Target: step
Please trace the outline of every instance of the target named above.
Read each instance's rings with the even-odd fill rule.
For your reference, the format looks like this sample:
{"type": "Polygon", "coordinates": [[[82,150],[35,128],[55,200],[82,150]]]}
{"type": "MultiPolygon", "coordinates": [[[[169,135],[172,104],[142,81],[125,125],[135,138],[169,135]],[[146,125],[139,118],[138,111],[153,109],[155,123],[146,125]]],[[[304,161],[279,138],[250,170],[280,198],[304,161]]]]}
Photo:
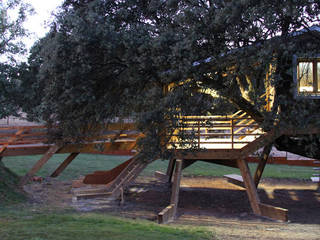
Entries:
{"type": "Polygon", "coordinates": [[[316,164],[320,164],[320,161],[316,160],[312,163],[316,164]]]}
{"type": "Polygon", "coordinates": [[[77,201],[81,199],[87,199],[103,197],[109,197],[113,194],[110,192],[106,192],[102,193],[86,193],[76,194],[72,197],[72,201],[77,201]]]}
{"type": "Polygon", "coordinates": [[[316,177],[320,177],[320,174],[318,173],[314,174],[311,174],[316,177]]]}
{"type": "Polygon", "coordinates": [[[229,182],[238,186],[243,187],[244,187],[243,179],[242,176],[241,176],[237,174],[227,174],[229,175],[224,175],[225,179],[226,177],[228,181],[229,182]]]}
{"type": "Polygon", "coordinates": [[[313,170],[320,171],[320,167],[314,167],[313,170]]]}

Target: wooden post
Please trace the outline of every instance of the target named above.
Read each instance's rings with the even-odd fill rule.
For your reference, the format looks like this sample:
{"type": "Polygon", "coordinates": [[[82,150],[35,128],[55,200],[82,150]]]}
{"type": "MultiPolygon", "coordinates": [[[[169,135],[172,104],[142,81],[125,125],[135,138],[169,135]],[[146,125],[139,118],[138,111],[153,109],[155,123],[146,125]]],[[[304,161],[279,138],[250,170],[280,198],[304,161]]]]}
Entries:
{"type": "Polygon", "coordinates": [[[270,153],[272,148],[272,145],[274,144],[270,144],[266,146],[265,146],[263,150],[262,155],[258,164],[257,168],[255,172],[254,179],[255,186],[258,187],[259,183],[263,173],[265,167],[270,153]]]}
{"type": "Polygon", "coordinates": [[[200,139],[201,141],[200,136],[200,120],[198,120],[198,147],[200,150],[200,139]]]}
{"type": "Polygon", "coordinates": [[[245,159],[238,159],[237,162],[242,175],[243,180],[247,193],[250,203],[252,209],[255,214],[260,215],[261,215],[261,211],[259,205],[260,201],[259,196],[258,196],[256,187],[254,183],[251,175],[250,170],[247,163],[245,159]]]}
{"type": "Polygon", "coordinates": [[[79,153],[71,153],[61,164],[51,175],[51,177],[55,177],[59,176],[70,163],[76,158],[79,153]]]}
{"type": "Polygon", "coordinates": [[[59,150],[59,147],[56,145],[54,145],[49,148],[49,149],[41,158],[32,168],[22,179],[20,183],[22,185],[26,183],[36,172],[38,172],[45,163],[59,150]]]}
{"type": "Polygon", "coordinates": [[[234,121],[235,120],[231,119],[231,140],[232,146],[231,146],[233,150],[234,148],[234,121]]]}
{"type": "Polygon", "coordinates": [[[173,213],[173,214],[172,218],[174,219],[176,218],[177,206],[178,206],[179,194],[181,178],[182,168],[182,160],[177,160],[176,163],[175,171],[174,175],[174,179],[172,189],[172,193],[171,197],[170,204],[174,204],[173,213]]]}
{"type": "Polygon", "coordinates": [[[170,159],[167,170],[166,174],[168,177],[168,182],[170,183],[172,180],[173,173],[176,160],[174,159],[170,159]]]}
{"type": "Polygon", "coordinates": [[[179,197],[179,193],[181,177],[182,169],[182,160],[176,160],[173,185],[172,188],[171,198],[170,201],[170,205],[158,214],[158,223],[166,223],[166,222],[174,220],[176,217],[177,210],[179,197]]]}

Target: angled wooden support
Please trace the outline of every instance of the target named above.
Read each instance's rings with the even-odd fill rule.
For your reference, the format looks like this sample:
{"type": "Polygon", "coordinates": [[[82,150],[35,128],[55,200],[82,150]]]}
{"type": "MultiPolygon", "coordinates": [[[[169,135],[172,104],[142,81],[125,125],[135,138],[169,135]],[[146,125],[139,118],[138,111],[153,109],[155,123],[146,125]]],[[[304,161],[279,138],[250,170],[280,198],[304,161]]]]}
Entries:
{"type": "Polygon", "coordinates": [[[176,160],[173,185],[172,188],[171,198],[170,201],[170,205],[158,214],[158,223],[166,223],[166,222],[174,220],[176,217],[178,204],[179,196],[180,184],[181,180],[182,166],[183,161],[181,160],[176,160]]]}
{"type": "Polygon", "coordinates": [[[80,154],[78,153],[71,153],[59,166],[51,175],[50,177],[58,177],[71,162],[80,154]]]}
{"type": "Polygon", "coordinates": [[[263,150],[262,155],[258,164],[257,168],[255,172],[254,179],[255,186],[258,187],[259,183],[263,173],[265,167],[271,151],[272,147],[273,144],[268,144],[270,145],[265,146],[263,150]]]}
{"type": "Polygon", "coordinates": [[[251,175],[250,170],[247,163],[245,159],[239,159],[237,161],[242,177],[244,183],[251,207],[254,213],[258,215],[261,215],[261,212],[259,204],[260,204],[260,200],[258,194],[257,195],[257,190],[251,175]]]}
{"type": "Polygon", "coordinates": [[[32,168],[22,179],[20,183],[22,185],[26,183],[33,175],[37,173],[48,160],[59,150],[59,147],[56,145],[52,145],[47,152],[43,155],[39,161],[35,163],[35,164],[32,168]]]}
{"type": "Polygon", "coordinates": [[[170,159],[169,162],[166,174],[168,177],[168,181],[169,183],[173,180],[172,179],[173,174],[176,161],[176,159],[170,159]]]}

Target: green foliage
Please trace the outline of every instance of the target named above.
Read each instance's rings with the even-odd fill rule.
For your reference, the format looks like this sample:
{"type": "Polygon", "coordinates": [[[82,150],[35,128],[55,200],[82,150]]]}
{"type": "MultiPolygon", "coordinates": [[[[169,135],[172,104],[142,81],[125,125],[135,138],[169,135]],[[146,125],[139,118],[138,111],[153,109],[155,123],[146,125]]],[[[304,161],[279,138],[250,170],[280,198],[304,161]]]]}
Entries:
{"type": "Polygon", "coordinates": [[[20,0],[8,0],[6,1],[1,1],[0,6],[0,119],[10,115],[16,115],[19,106],[16,101],[19,95],[17,94],[19,85],[18,76],[19,78],[17,60],[19,56],[25,52],[24,43],[23,45],[22,37],[28,35],[23,26],[23,24],[28,14],[31,14],[32,10],[28,4],[26,4],[20,0]]]}
{"type": "MultiPolygon", "coordinates": [[[[312,32],[304,32],[303,37],[293,35],[296,31],[319,23],[320,6],[318,1],[231,0],[227,1],[159,1],[119,0],[115,1],[101,0],[82,0],[76,1],[66,0],[52,25],[51,31],[35,47],[29,63],[32,70],[27,71],[25,85],[32,87],[27,96],[34,100],[32,105],[23,108],[31,115],[38,115],[47,122],[49,126],[58,126],[52,134],[54,141],[80,141],[84,135],[93,134],[101,124],[120,119],[136,121],[146,137],[140,141],[141,148],[149,157],[157,155],[168,156],[164,148],[167,139],[163,138],[165,128],[169,136],[178,123],[175,118],[180,115],[200,115],[220,113],[226,102],[248,113],[267,130],[273,127],[276,120],[285,125],[300,126],[306,122],[301,119],[310,118],[312,124],[319,124],[317,117],[310,117],[310,111],[318,108],[318,101],[296,100],[293,95],[292,56],[298,52],[313,53],[319,48],[319,35],[312,32]],[[259,97],[266,91],[267,84],[264,78],[272,65],[273,69],[270,85],[275,86],[275,99],[271,113],[267,113],[263,107],[266,102],[259,97]],[[206,89],[214,90],[219,94],[219,98],[206,93],[206,89]],[[168,85],[172,89],[167,92],[168,85]]],[[[276,144],[290,151],[297,149],[288,147],[283,140],[276,144]]],[[[227,107],[224,112],[231,111],[227,107]]]]}
{"type": "Polygon", "coordinates": [[[101,239],[123,240],[128,239],[171,239],[196,240],[215,239],[214,234],[206,229],[200,228],[190,228],[163,226],[148,222],[139,220],[125,220],[118,218],[100,214],[87,214],[59,213],[52,213],[49,215],[45,213],[34,213],[25,211],[16,216],[17,212],[2,214],[0,213],[1,220],[0,221],[0,238],[4,240],[15,239],[17,240],[22,239],[42,240],[61,239],[63,240],[80,239],[96,240],[101,239]]]}

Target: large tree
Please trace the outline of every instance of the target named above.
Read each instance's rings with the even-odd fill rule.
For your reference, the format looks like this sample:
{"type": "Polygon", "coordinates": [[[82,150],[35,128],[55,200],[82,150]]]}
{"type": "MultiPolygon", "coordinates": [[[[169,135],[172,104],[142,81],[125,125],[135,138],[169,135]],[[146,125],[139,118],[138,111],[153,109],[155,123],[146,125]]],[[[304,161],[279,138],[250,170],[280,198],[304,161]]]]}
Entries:
{"type": "MultiPolygon", "coordinates": [[[[174,128],[176,115],[199,115],[221,113],[222,109],[230,112],[230,108],[221,107],[227,103],[235,109],[240,109],[248,113],[266,130],[270,130],[276,121],[286,125],[290,124],[299,127],[307,117],[313,125],[319,124],[311,114],[318,106],[318,102],[313,100],[296,100],[289,89],[292,87],[292,56],[298,52],[313,53],[319,48],[319,35],[307,30],[303,34],[308,40],[308,44],[302,45],[303,39],[295,34],[298,30],[308,29],[315,24],[319,24],[320,5],[319,1],[302,0],[297,1],[287,0],[282,1],[272,0],[181,0],[156,1],[124,0],[109,1],[105,0],[66,0],[60,10],[47,36],[34,46],[34,53],[30,59],[30,66],[33,72],[28,79],[32,79],[34,86],[43,86],[42,97],[38,99],[37,112],[50,126],[59,123],[56,137],[65,140],[78,139],[92,131],[93,126],[98,126],[119,117],[135,119],[146,136],[141,146],[153,154],[163,152],[163,130],[169,122],[174,128]],[[259,97],[266,89],[265,76],[272,66],[272,80],[270,84],[275,87],[275,98],[272,111],[267,113],[263,107],[264,103],[259,97]],[[210,95],[205,89],[214,90],[220,97],[210,95]],[[172,86],[170,91],[166,91],[168,86],[172,86]]],[[[317,136],[306,136],[300,139],[285,137],[277,140],[277,148],[319,158],[320,152],[301,146],[319,144],[317,136]]]]}
{"type": "Polygon", "coordinates": [[[7,0],[0,2],[0,119],[16,113],[19,107],[15,100],[17,97],[17,84],[19,72],[18,67],[19,58],[24,54],[26,50],[23,41],[23,39],[27,34],[23,24],[27,17],[32,11],[29,5],[24,3],[20,0],[7,0]]]}

